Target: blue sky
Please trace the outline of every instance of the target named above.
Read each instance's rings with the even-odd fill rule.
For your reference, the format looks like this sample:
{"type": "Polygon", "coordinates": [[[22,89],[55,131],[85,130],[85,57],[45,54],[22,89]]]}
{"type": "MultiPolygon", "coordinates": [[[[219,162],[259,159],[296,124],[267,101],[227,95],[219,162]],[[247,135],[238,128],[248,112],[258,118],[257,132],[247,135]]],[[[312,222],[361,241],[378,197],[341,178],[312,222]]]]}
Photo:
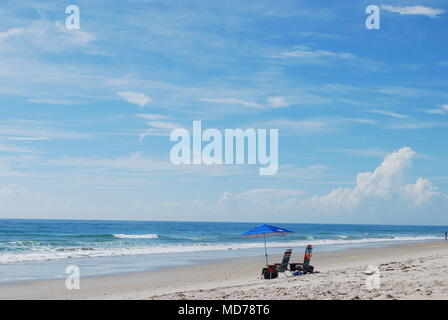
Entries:
{"type": "Polygon", "coordinates": [[[370,2],[366,1],[195,1],[146,0],[99,1],[3,1],[0,10],[0,217],[18,218],[139,219],[229,221],[274,221],[339,223],[448,224],[448,156],[446,148],[448,109],[448,46],[446,40],[448,9],[447,2],[436,0],[370,2]],[[273,176],[258,176],[258,166],[173,166],[169,159],[171,129],[181,127],[191,129],[193,120],[201,120],[204,128],[277,128],[279,132],[279,172],[273,176]],[[367,30],[365,8],[372,3],[381,7],[381,30],[367,30]],[[81,13],[81,30],[67,30],[65,7],[71,4],[79,6],[81,13]]]}

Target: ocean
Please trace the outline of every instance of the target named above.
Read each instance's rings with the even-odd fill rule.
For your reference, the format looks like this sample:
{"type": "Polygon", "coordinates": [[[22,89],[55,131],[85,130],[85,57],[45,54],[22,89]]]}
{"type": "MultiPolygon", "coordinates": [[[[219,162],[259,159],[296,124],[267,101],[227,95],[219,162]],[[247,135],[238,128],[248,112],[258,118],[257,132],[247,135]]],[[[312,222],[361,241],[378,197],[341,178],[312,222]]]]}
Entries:
{"type": "MultiPolygon", "coordinates": [[[[56,220],[34,220],[0,219],[0,283],[29,280],[60,278],[65,276],[65,267],[73,264],[80,267],[82,275],[89,276],[152,270],[169,266],[186,265],[213,258],[232,258],[265,254],[263,239],[242,238],[241,234],[258,225],[257,223],[130,221],[56,220]]],[[[293,252],[302,253],[307,244],[313,244],[315,251],[342,250],[357,247],[385,246],[391,244],[418,241],[427,241],[443,239],[442,231],[447,228],[438,226],[351,225],[335,224],[299,224],[279,223],[274,225],[294,231],[291,235],[267,238],[268,253],[279,254],[286,248],[293,248],[293,252]]]]}

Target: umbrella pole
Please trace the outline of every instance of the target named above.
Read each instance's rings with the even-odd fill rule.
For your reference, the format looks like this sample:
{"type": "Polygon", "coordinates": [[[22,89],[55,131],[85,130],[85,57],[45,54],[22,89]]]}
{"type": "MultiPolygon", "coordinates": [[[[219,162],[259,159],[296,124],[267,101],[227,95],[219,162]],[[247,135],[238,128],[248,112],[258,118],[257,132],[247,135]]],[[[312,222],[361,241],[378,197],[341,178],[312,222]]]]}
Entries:
{"type": "Polygon", "coordinates": [[[265,251],[266,265],[268,268],[268,257],[267,253],[266,240],[266,236],[264,232],[264,241],[265,251]]]}

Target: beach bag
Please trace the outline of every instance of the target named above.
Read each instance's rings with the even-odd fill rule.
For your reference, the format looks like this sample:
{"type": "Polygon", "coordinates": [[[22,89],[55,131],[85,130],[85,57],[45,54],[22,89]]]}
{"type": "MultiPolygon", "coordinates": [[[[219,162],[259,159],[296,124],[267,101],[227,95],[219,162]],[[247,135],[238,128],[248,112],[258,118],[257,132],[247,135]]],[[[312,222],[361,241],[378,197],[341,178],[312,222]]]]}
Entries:
{"type": "Polygon", "coordinates": [[[278,273],[275,268],[275,265],[269,265],[268,267],[264,267],[262,270],[262,275],[264,279],[274,279],[278,277],[278,273]]]}
{"type": "Polygon", "coordinates": [[[310,265],[307,266],[303,268],[305,269],[303,270],[305,274],[308,273],[314,273],[314,267],[310,265]]]}

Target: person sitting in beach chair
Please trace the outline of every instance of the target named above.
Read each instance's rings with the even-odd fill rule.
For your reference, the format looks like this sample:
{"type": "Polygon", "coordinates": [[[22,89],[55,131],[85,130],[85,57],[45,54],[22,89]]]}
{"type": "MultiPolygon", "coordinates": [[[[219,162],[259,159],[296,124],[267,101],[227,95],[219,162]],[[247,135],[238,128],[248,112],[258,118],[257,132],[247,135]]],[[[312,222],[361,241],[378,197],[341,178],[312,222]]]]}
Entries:
{"type": "Polygon", "coordinates": [[[314,271],[314,267],[310,265],[310,261],[312,256],[312,245],[307,245],[305,252],[304,259],[303,263],[291,263],[290,265],[290,269],[292,273],[297,272],[304,273],[302,274],[313,273],[314,271]]]}
{"type": "Polygon", "coordinates": [[[287,249],[285,252],[281,263],[277,263],[273,265],[269,265],[262,270],[262,274],[265,280],[266,279],[273,279],[278,277],[278,273],[282,273],[286,275],[285,272],[289,270],[288,266],[292,252],[292,249],[287,249]]]}

